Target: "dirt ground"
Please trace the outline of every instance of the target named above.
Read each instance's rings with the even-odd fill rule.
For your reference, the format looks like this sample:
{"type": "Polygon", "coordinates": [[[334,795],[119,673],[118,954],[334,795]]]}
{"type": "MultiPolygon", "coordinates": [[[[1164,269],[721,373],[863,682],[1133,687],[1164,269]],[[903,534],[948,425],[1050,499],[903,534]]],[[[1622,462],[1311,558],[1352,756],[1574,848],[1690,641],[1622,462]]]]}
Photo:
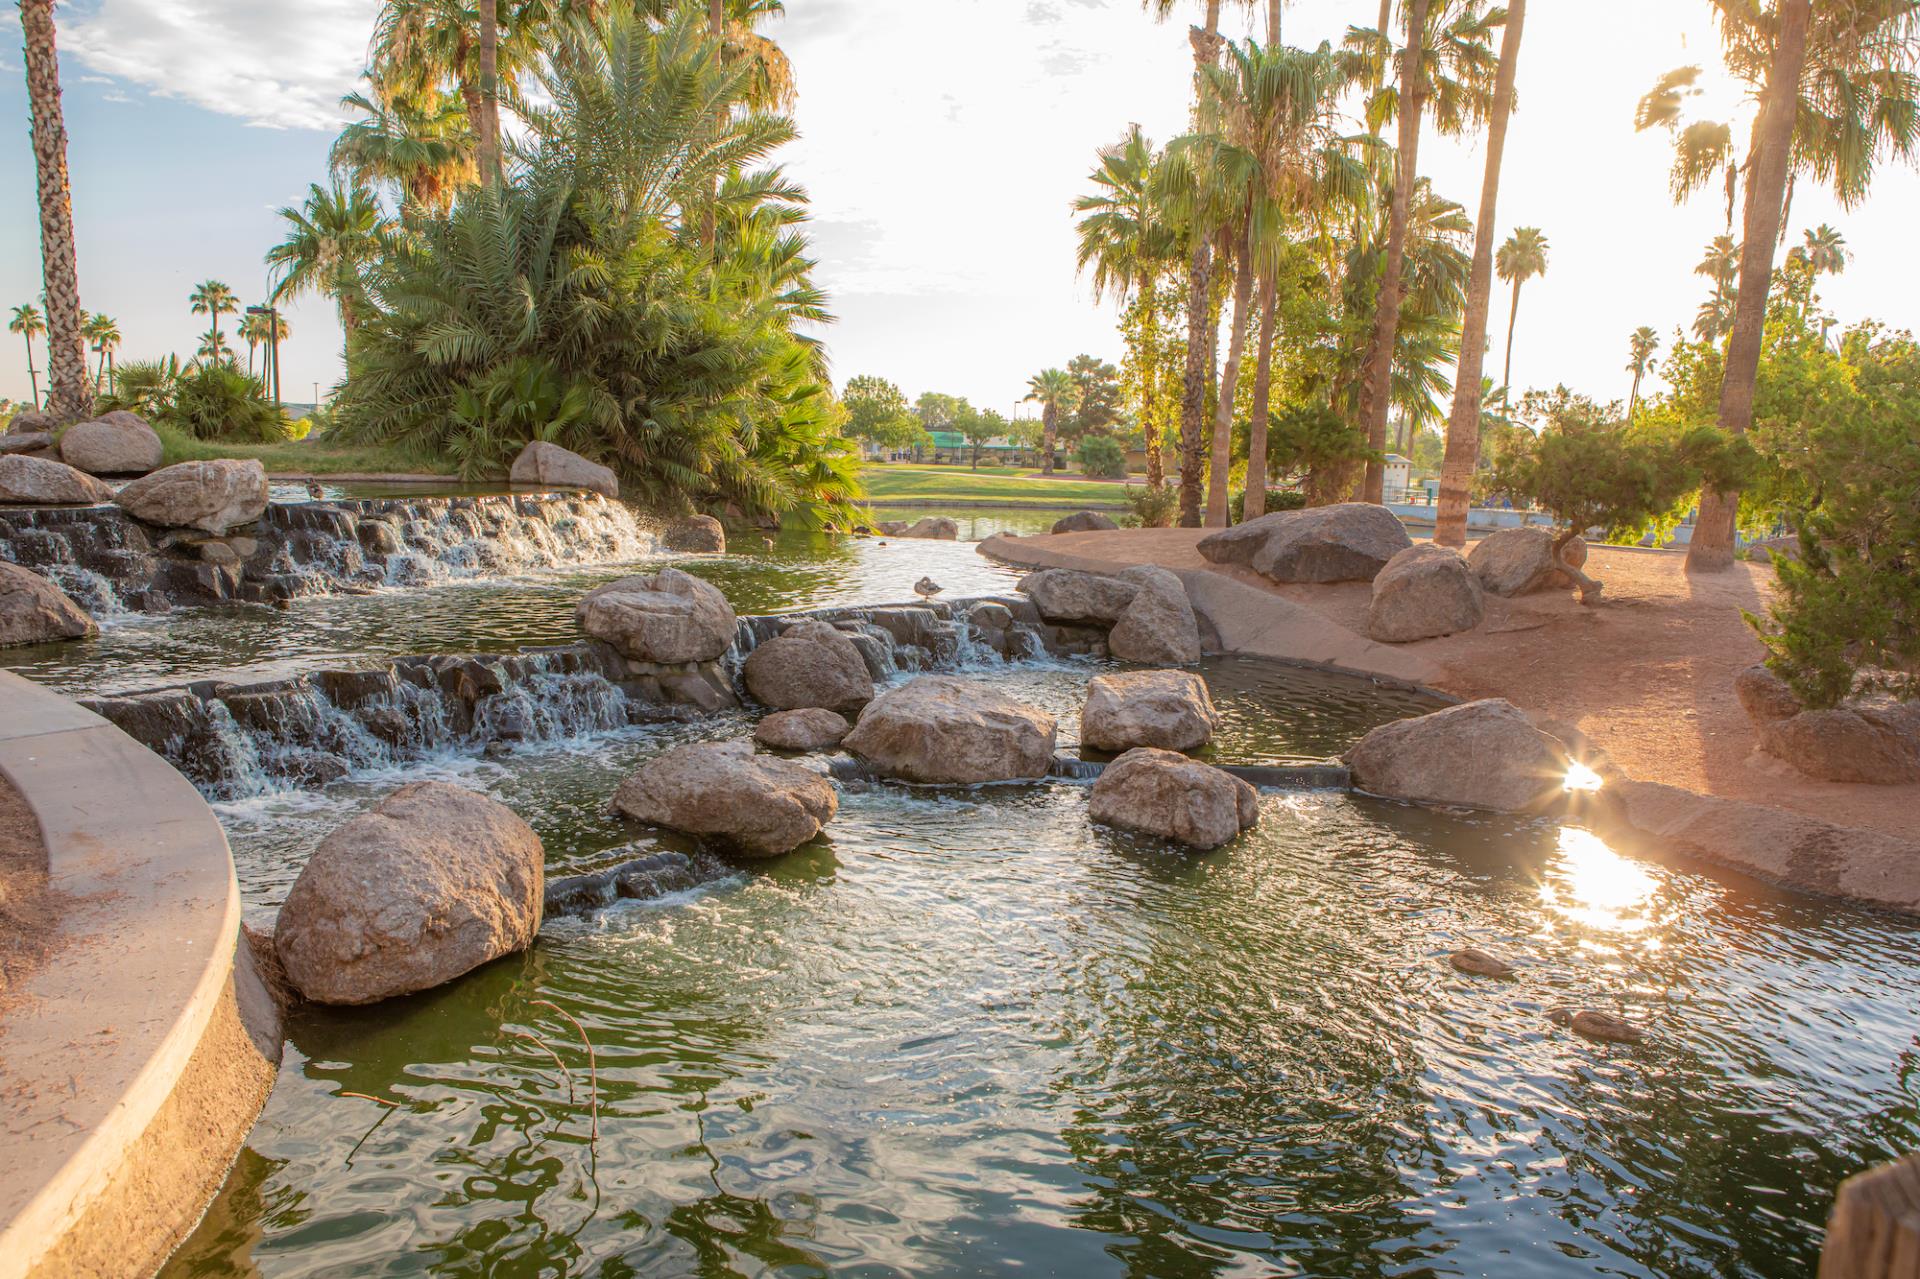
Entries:
{"type": "MultiPolygon", "coordinates": [[[[1472,632],[1393,647],[1419,655],[1439,668],[1434,686],[1462,698],[1503,697],[1524,708],[1572,724],[1600,745],[1629,776],[1708,794],[1786,808],[1831,822],[1911,837],[1920,823],[1920,785],[1885,786],[1818,782],[1757,751],[1755,735],[1732,690],[1733,676],[1765,655],[1741,610],[1763,615],[1772,593],[1772,567],[1739,562],[1728,572],[1690,577],[1681,551],[1596,546],[1585,571],[1606,584],[1602,604],[1583,608],[1572,591],[1546,592],[1512,601],[1488,595],[1486,620],[1472,632]]],[[[1010,544],[1087,558],[1215,571],[1312,609],[1358,635],[1364,634],[1370,584],[1276,585],[1246,569],[1211,566],[1196,552],[1197,530],[1123,530],[1020,539],[1010,544]]]]}
{"type": "Polygon", "coordinates": [[[0,777],[0,1012],[8,1006],[22,981],[44,961],[53,931],[55,898],[47,891],[47,862],[38,824],[20,795],[5,778],[0,777]]]}

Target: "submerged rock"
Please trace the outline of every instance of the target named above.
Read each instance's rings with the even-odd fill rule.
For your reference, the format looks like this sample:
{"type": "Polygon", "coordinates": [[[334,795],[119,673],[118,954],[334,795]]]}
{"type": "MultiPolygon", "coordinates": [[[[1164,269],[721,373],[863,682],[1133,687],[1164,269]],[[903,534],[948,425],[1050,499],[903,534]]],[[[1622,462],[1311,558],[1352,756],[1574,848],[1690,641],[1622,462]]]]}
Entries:
{"type": "Polygon", "coordinates": [[[1110,517],[1095,511],[1085,510],[1063,518],[1055,522],[1050,530],[1054,534],[1061,534],[1081,532],[1114,530],[1119,527],[1110,517]]]}
{"type": "Polygon", "coordinates": [[[549,920],[557,916],[586,914],[622,900],[649,900],[695,887],[703,881],[691,858],[679,852],[659,851],[628,860],[605,870],[548,880],[544,895],[544,914],[549,920]]]}
{"type": "Polygon", "coordinates": [[[145,474],[159,467],[164,459],[164,447],[158,436],[143,419],[126,410],[115,410],[93,420],[77,423],[67,429],[60,439],[59,449],[62,460],[79,469],[97,475],[145,474]]]}
{"type": "Polygon", "coordinates": [[[558,445],[537,440],[527,444],[516,457],[510,469],[510,482],[519,485],[536,485],[553,488],[575,488],[588,490],[615,499],[620,494],[617,478],[612,470],[558,445]]]}
{"type": "Polygon", "coordinates": [[[91,504],[113,501],[114,494],[110,487],[81,470],[59,461],[16,455],[0,456],[0,503],[35,505],[91,504]]]}
{"type": "Polygon", "coordinates": [[[363,1004],[431,988],[531,943],[542,921],[545,858],[539,836],[507,807],[483,795],[441,782],[406,785],[329,835],[312,854],[281,907],[274,945],[289,978],[306,998],[329,1004],[363,1004]]]}
{"type": "Polygon", "coordinates": [[[1520,812],[1542,805],[1563,791],[1570,760],[1564,744],[1536,728],[1522,711],[1503,699],[1485,699],[1381,726],[1368,733],[1347,755],[1355,787],[1377,795],[1418,802],[1520,812]]]}
{"type": "Polygon", "coordinates": [[[721,522],[711,515],[696,514],[676,521],[669,525],[662,535],[662,544],[666,549],[683,553],[724,553],[727,548],[725,529],[721,522]]]}
{"type": "Polygon", "coordinates": [[[854,713],[874,698],[874,683],[862,655],[849,636],[826,621],[808,620],[789,626],[782,634],[757,646],[743,664],[743,677],[749,692],[759,702],[779,710],[815,707],[854,713]]]}
{"type": "Polygon", "coordinates": [[[843,744],[884,774],[912,782],[962,784],[1040,778],[1049,773],[1056,736],[1055,717],[1004,696],[985,682],[949,676],[922,676],[877,698],[867,706],[843,744]]]}
{"type": "Polygon", "coordinates": [[[1089,681],[1081,719],[1082,745],[1117,754],[1139,746],[1172,751],[1189,751],[1207,743],[1217,726],[1218,718],[1205,681],[1193,673],[1171,671],[1106,673],[1089,681]]]}
{"type": "Polygon", "coordinates": [[[692,834],[718,837],[750,856],[764,857],[782,855],[815,837],[837,812],[837,795],[832,785],[815,772],[787,760],[755,754],[750,741],[701,743],[677,748],[645,763],[617,789],[613,802],[615,811],[638,820],[692,834]]]}
{"type": "Polygon", "coordinates": [[[96,634],[98,629],[91,617],[56,585],[28,569],[0,560],[0,648],[87,637],[96,634]]]}
{"type": "Polygon", "coordinates": [[[636,575],[597,587],[582,598],[576,608],[576,621],[589,636],[607,642],[630,660],[666,664],[712,661],[724,654],[734,641],[738,624],[735,613],[723,594],[712,585],[680,570],[667,568],[650,575],[636,575]]]}
{"type": "Polygon", "coordinates": [[[1367,632],[1373,640],[1389,643],[1403,643],[1468,631],[1479,625],[1485,613],[1481,591],[1465,559],[1452,549],[1423,543],[1396,554],[1373,580],[1367,632]]]}
{"type": "Polygon", "coordinates": [[[1221,770],[1170,751],[1144,747],[1130,750],[1103,769],[1090,794],[1089,815],[1095,822],[1151,834],[1202,850],[1220,847],[1257,823],[1259,815],[1258,794],[1251,785],[1221,770]]]}
{"type": "Polygon", "coordinates": [[[1366,503],[1345,503],[1266,515],[1201,539],[1197,546],[1201,554],[1213,563],[1246,565],[1274,581],[1319,583],[1373,579],[1392,557],[1413,544],[1399,518],[1384,507],[1366,503]]]}
{"type": "Polygon", "coordinates": [[[809,752],[833,749],[840,744],[852,727],[846,718],[835,711],[821,708],[805,708],[777,712],[762,719],[756,727],[754,735],[756,741],[775,749],[798,752],[809,752]]]}
{"type": "Polygon", "coordinates": [[[179,463],[154,471],[125,485],[113,499],[123,510],[146,523],[163,527],[197,529],[216,536],[261,519],[268,503],[268,483],[265,469],[258,460],[222,460],[179,463]]]}

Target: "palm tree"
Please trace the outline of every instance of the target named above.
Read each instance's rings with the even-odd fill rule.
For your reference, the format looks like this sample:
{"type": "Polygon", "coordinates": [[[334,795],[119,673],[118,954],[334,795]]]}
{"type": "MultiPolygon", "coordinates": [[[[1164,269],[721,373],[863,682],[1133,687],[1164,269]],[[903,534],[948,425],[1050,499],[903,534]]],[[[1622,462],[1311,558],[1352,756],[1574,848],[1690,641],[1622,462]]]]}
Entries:
{"type": "Polygon", "coordinates": [[[99,356],[94,378],[95,394],[99,394],[103,386],[110,388],[109,373],[111,369],[113,353],[121,343],[122,337],[116,322],[111,317],[98,314],[89,317],[83,329],[92,348],[99,356]]]}
{"type": "Polygon", "coordinates": [[[1636,329],[1630,338],[1630,362],[1626,369],[1633,374],[1627,417],[1629,426],[1633,422],[1641,381],[1651,366],[1654,353],[1659,347],[1660,339],[1656,331],[1650,326],[1643,326],[1636,329]]]}
{"type": "Polygon", "coordinates": [[[458,188],[476,180],[475,160],[459,106],[435,89],[428,89],[421,104],[400,95],[384,99],[376,86],[373,97],[355,93],[342,98],[341,105],[365,116],[346,125],[330,152],[330,165],[362,183],[392,182],[398,186],[400,215],[407,222],[420,212],[445,212],[458,188]]]}
{"type": "Polygon", "coordinates": [[[38,373],[34,363],[33,339],[46,333],[45,321],[37,306],[29,303],[14,307],[8,327],[10,332],[21,335],[25,341],[30,379],[33,392],[33,406],[36,411],[40,408],[38,373]]]}
{"type": "MultiPolygon", "coordinates": [[[[1461,352],[1456,368],[1453,403],[1446,434],[1434,539],[1435,544],[1464,547],[1473,475],[1478,466],[1482,378],[1490,308],[1498,199],[1509,119],[1514,108],[1517,61],[1525,20],[1526,0],[1509,0],[1488,131],[1487,155],[1462,334],[1461,352]]],[[[1508,359],[1511,353],[1511,319],[1508,359]]]]}
{"type": "MultiPolygon", "coordinates": [[[[238,300],[232,289],[223,282],[210,279],[199,284],[190,295],[190,309],[194,315],[209,315],[211,324],[209,335],[211,351],[216,358],[224,348],[219,321],[221,315],[238,311],[238,300]]],[[[207,354],[209,344],[203,344],[202,353],[207,354]]]]}
{"type": "MultiPolygon", "coordinates": [[[[1920,35],[1920,0],[1840,0],[1815,6],[1811,0],[1708,0],[1722,33],[1726,67],[1760,102],[1744,157],[1737,156],[1731,125],[1707,120],[1685,121],[1685,105],[1696,93],[1700,67],[1684,67],[1664,75],[1638,105],[1636,128],[1665,127],[1677,142],[1671,188],[1678,202],[1720,177],[1725,179],[1729,225],[1737,192],[1744,194],[1740,268],[1721,387],[1717,425],[1730,434],[1743,435],[1752,424],[1770,281],[1791,186],[1801,175],[1831,186],[1844,209],[1863,201],[1882,157],[1911,160],[1920,149],[1920,80],[1913,74],[1916,40],[1920,35]]],[[[1739,494],[1703,490],[1687,557],[1688,571],[1716,571],[1732,566],[1739,494]]]]}
{"type": "Polygon", "coordinates": [[[1521,289],[1528,279],[1545,274],[1548,267],[1549,242],[1539,228],[1522,227],[1516,229],[1498,251],[1496,269],[1500,279],[1512,284],[1512,297],[1503,371],[1502,386],[1511,389],[1511,363],[1521,289]]]}
{"type": "Polygon", "coordinates": [[[271,276],[276,279],[268,300],[275,304],[311,291],[335,299],[344,333],[351,337],[356,321],[355,305],[360,293],[362,268],[375,256],[383,226],[377,201],[363,184],[344,184],[336,177],[326,189],[314,183],[300,208],[284,207],[278,213],[288,226],[287,237],[265,255],[271,276]]]}
{"type": "Polygon", "coordinates": [[[217,364],[231,358],[224,335],[215,327],[202,334],[196,357],[203,364],[217,364]]]}
{"type": "Polygon", "coordinates": [[[45,406],[58,417],[74,419],[86,414],[93,400],[86,386],[86,364],[67,164],[66,135],[61,105],[53,0],[19,0],[39,209],[50,385],[45,406]]]}
{"type": "Polygon", "coordinates": [[[1052,367],[1029,379],[1029,391],[1023,402],[1036,402],[1041,405],[1043,424],[1042,448],[1043,452],[1042,474],[1050,475],[1054,469],[1054,452],[1058,427],[1061,416],[1072,411],[1076,404],[1078,388],[1070,375],[1064,370],[1052,367]]]}
{"type": "Polygon", "coordinates": [[[1822,224],[1818,229],[1804,232],[1803,254],[1810,268],[1817,274],[1839,274],[1844,272],[1849,256],[1844,237],[1838,230],[1827,224],[1822,224]]]}

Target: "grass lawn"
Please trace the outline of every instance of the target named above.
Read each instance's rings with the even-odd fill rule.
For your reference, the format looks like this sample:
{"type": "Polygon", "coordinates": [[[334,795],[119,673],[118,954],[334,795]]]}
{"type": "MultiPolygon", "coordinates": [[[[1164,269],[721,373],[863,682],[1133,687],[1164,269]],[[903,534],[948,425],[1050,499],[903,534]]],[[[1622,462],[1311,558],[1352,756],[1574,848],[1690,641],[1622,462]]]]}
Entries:
{"type": "Polygon", "coordinates": [[[989,501],[1048,501],[1065,505],[1112,506],[1124,504],[1124,488],[1119,484],[1100,481],[1022,478],[1030,473],[1020,468],[983,468],[977,472],[961,467],[886,464],[864,466],[860,474],[872,501],[934,503],[946,500],[989,501]]]}
{"type": "Polygon", "coordinates": [[[422,459],[403,451],[382,446],[313,444],[289,441],[260,444],[248,444],[198,440],[168,429],[157,428],[165,447],[164,463],[230,458],[259,460],[270,474],[454,474],[457,468],[447,459],[422,459]]]}

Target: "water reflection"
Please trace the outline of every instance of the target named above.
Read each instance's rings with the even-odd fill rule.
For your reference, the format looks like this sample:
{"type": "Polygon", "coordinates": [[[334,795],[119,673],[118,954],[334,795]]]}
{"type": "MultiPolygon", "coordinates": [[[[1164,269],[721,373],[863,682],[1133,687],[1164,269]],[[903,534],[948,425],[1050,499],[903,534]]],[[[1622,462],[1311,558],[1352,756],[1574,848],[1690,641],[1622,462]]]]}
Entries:
{"type": "Polygon", "coordinates": [[[1642,865],[1611,850],[1601,838],[1586,829],[1567,827],[1558,832],[1558,858],[1541,887],[1541,899],[1553,912],[1583,926],[1613,933],[1639,932],[1654,927],[1657,922],[1645,909],[1659,888],[1656,880],[1642,865]]]}

